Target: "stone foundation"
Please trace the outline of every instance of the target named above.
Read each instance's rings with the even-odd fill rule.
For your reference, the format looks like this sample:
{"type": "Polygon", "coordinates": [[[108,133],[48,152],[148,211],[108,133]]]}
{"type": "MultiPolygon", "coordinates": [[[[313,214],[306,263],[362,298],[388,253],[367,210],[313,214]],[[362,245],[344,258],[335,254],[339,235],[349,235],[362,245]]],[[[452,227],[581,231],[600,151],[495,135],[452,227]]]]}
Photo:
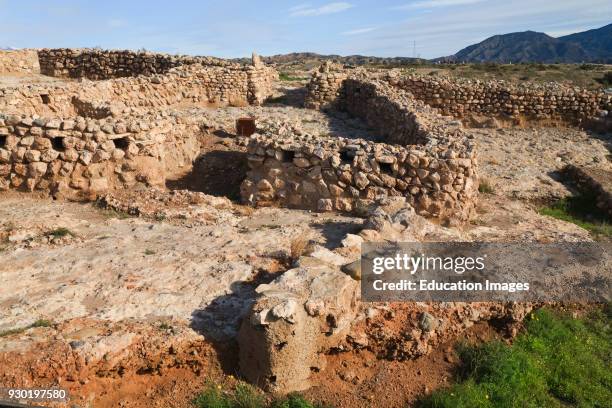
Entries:
{"type": "MultiPolygon", "coordinates": [[[[440,110],[442,114],[452,116],[459,119],[469,119],[471,115],[513,120],[515,123],[536,122],[551,123],[560,122],[569,125],[604,131],[612,130],[612,94],[606,93],[602,90],[596,91],[554,83],[544,85],[533,83],[510,84],[506,82],[492,80],[486,81],[416,75],[406,75],[396,70],[387,70],[380,72],[368,72],[367,76],[385,81],[393,86],[410,92],[414,98],[440,110]]],[[[362,70],[348,69],[326,63],[314,74],[307,88],[306,107],[316,109],[335,108],[345,79],[357,75],[362,70]]]]}
{"type": "Polygon", "coordinates": [[[442,113],[456,117],[463,118],[470,114],[494,117],[522,118],[527,121],[558,121],[577,126],[592,126],[591,122],[608,121],[612,105],[612,95],[599,91],[591,91],[575,87],[569,87],[559,84],[541,85],[533,83],[524,83],[517,85],[511,85],[503,81],[477,81],[419,76],[389,76],[388,81],[393,85],[410,92],[418,99],[434,107],[439,108],[442,113]]]}
{"type": "Polygon", "coordinates": [[[94,80],[98,80],[145,75],[163,74],[172,68],[183,65],[198,64],[209,66],[232,66],[229,61],[211,57],[203,57],[181,56],[159,53],[153,53],[145,51],[139,52],[124,50],[78,49],[42,49],[38,50],[38,57],[41,73],[50,76],[68,78],[86,78],[94,80]]]}
{"type": "Polygon", "coordinates": [[[30,191],[38,190],[49,191],[55,196],[71,198],[88,198],[116,188],[133,187],[138,184],[150,186],[164,186],[166,174],[190,164],[199,152],[199,145],[197,141],[198,125],[185,123],[172,116],[146,115],[137,118],[96,120],[79,117],[72,119],[45,119],[37,117],[0,114],[0,191],[11,189],[30,191]]]}
{"type": "Polygon", "coordinates": [[[278,72],[263,64],[254,53],[251,65],[241,65],[206,57],[176,57],[163,54],[137,53],[126,51],[62,50],[39,50],[38,55],[43,73],[58,76],[101,78],[112,78],[98,81],[67,81],[62,83],[9,87],[0,89],[0,189],[39,190],[74,198],[86,198],[118,188],[132,187],[136,185],[164,186],[167,174],[192,163],[200,149],[197,137],[200,131],[198,123],[187,123],[185,119],[167,113],[166,107],[242,105],[262,103],[270,93],[278,72]]]}
{"type": "Polygon", "coordinates": [[[352,78],[344,81],[334,105],[363,119],[376,129],[385,143],[379,143],[358,139],[310,136],[288,126],[261,129],[260,134],[252,135],[248,146],[250,171],[241,188],[243,201],[256,205],[277,205],[321,211],[363,212],[377,201],[392,196],[404,196],[419,214],[444,220],[467,221],[474,206],[478,186],[477,165],[473,144],[462,130],[460,123],[441,116],[421,102],[414,100],[409,93],[393,88],[384,82],[365,78],[352,78]]]}
{"type": "Polygon", "coordinates": [[[199,106],[215,106],[261,104],[272,92],[272,85],[278,75],[274,69],[261,64],[256,56],[252,65],[207,66],[197,63],[170,69],[166,74],[121,78],[100,81],[70,82],[59,85],[37,85],[0,89],[0,112],[7,113],[68,117],[80,115],[101,118],[114,114],[119,116],[125,108],[138,107],[162,107],[180,104],[191,104],[199,106]]]}

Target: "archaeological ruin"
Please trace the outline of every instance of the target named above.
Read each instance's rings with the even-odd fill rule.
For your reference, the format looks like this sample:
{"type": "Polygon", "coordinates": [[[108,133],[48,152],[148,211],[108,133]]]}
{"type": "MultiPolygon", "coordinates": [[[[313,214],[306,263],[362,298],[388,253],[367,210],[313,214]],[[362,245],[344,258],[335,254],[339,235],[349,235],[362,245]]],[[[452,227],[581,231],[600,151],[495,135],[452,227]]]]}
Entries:
{"type": "MultiPolygon", "coordinates": [[[[405,320],[391,328],[385,325],[395,317],[392,306],[364,304],[360,300],[360,244],[369,241],[458,241],[488,238],[494,228],[482,227],[482,216],[494,206],[515,211],[498,222],[524,229],[511,238],[531,240],[543,225],[540,221],[520,222],[515,207],[486,199],[487,210],[478,187],[493,161],[485,144],[478,144],[473,129],[521,129],[526,125],[570,127],[574,129],[612,130],[612,94],[555,84],[541,85],[451,79],[392,70],[364,69],[325,63],[301,86],[304,96],[296,108],[277,103],[279,71],[254,54],[248,63],[213,58],[95,49],[42,49],[36,50],[0,51],[0,73],[42,74],[31,82],[12,81],[0,85],[0,192],[36,192],[60,201],[97,202],[120,214],[147,216],[158,221],[185,222],[189,230],[205,226],[191,242],[206,243],[222,241],[218,264],[206,264],[208,253],[195,245],[177,256],[184,230],[154,237],[180,260],[167,268],[181,270],[183,280],[166,275],[159,289],[151,281],[139,286],[131,282],[155,276],[145,257],[161,255],[148,247],[139,247],[145,260],[133,274],[128,261],[118,266],[113,281],[131,280],[113,293],[134,288],[140,296],[127,308],[143,319],[174,312],[201,338],[213,331],[201,326],[202,320],[224,335],[223,342],[238,345],[230,354],[237,362],[235,368],[244,379],[269,391],[283,393],[306,390],[326,368],[327,357],[344,352],[368,350],[378,360],[403,361],[425,355],[485,320],[513,328],[529,313],[534,305],[509,303],[410,303],[401,309],[405,320]],[[192,186],[214,177],[221,193],[212,198],[192,186]],[[320,242],[314,244],[294,224],[315,224],[320,242]],[[262,243],[248,247],[246,240],[255,229],[262,243]],[[217,126],[222,120],[231,123],[241,120],[240,130],[217,126]],[[146,296],[161,298],[165,307],[146,303],[146,296]],[[218,151],[204,151],[215,134],[218,151]],[[335,132],[334,121],[353,124],[335,132]],[[216,124],[207,113],[224,111],[216,124]],[[326,122],[311,131],[307,121],[326,122]],[[216,174],[204,174],[215,159],[216,174]],[[179,305],[183,291],[191,295],[189,301],[179,305]],[[287,244],[293,233],[304,242],[287,244]],[[296,111],[308,119],[292,121],[296,111]],[[325,224],[340,224],[338,232],[325,224]],[[195,253],[195,262],[182,261],[195,253]],[[165,212],[163,205],[180,207],[165,212]]],[[[567,165],[561,173],[573,178],[578,186],[595,192],[599,208],[612,213],[610,171],[590,170],[567,165]]],[[[105,374],[123,376],[123,355],[109,351],[95,352],[71,340],[68,347],[78,361],[103,361],[105,374]]],[[[134,317],[105,309],[107,301],[90,294],[69,318],[95,313],[110,320],[134,317]]],[[[158,233],[156,225],[123,226],[130,233],[158,233]]],[[[548,226],[546,240],[558,237],[559,224],[548,226]]],[[[164,369],[142,365],[139,372],[161,373],[164,369]]],[[[125,245],[122,241],[106,251],[113,256],[125,245]]],[[[85,289],[97,293],[106,290],[107,283],[85,289]]],[[[520,152],[540,147],[530,139],[520,152]]],[[[551,158],[559,169],[566,156],[551,158]]],[[[165,352],[173,354],[176,350],[164,342],[165,352]]],[[[493,240],[506,240],[509,236],[499,233],[493,240]]],[[[53,233],[44,238],[55,243],[53,233]]],[[[571,239],[585,238],[577,232],[571,239]]],[[[94,239],[107,240],[106,233],[94,239]]]]}
{"type": "Polygon", "coordinates": [[[189,166],[200,150],[197,143],[198,123],[189,124],[167,113],[150,110],[185,104],[197,106],[216,106],[261,104],[269,94],[271,85],[277,75],[274,70],[264,66],[255,55],[252,65],[243,66],[208,58],[182,58],[144,53],[62,49],[58,50],[38,50],[38,56],[41,72],[52,76],[90,78],[98,80],[54,85],[37,85],[3,88],[0,93],[0,189],[42,190],[66,197],[87,197],[119,187],[132,187],[138,183],[150,186],[162,186],[165,181],[165,174],[175,167],[189,166]]]}

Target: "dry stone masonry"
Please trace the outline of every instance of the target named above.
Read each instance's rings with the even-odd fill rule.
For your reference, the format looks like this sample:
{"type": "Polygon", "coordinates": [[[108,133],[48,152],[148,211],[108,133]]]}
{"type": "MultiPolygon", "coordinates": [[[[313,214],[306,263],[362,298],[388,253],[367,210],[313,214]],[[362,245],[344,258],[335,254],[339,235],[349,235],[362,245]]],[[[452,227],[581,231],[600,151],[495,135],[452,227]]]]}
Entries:
{"type": "Polygon", "coordinates": [[[118,114],[127,107],[161,107],[179,104],[193,104],[203,106],[215,106],[260,104],[272,93],[272,85],[278,74],[274,69],[261,64],[256,56],[252,65],[205,66],[200,63],[185,65],[170,69],[167,73],[145,76],[119,78],[99,81],[70,82],[59,85],[54,84],[44,85],[38,84],[0,89],[0,112],[6,113],[72,116],[82,115],[100,118],[113,114],[118,114]]]}
{"type": "Polygon", "coordinates": [[[461,129],[461,123],[441,116],[433,109],[413,98],[409,93],[393,87],[382,81],[356,77],[343,80],[335,106],[363,119],[378,131],[383,142],[379,143],[358,139],[311,136],[289,126],[266,128],[251,138],[248,146],[250,171],[242,186],[242,196],[245,201],[258,205],[279,205],[322,211],[363,212],[379,200],[393,196],[404,196],[419,214],[446,220],[467,221],[474,206],[478,186],[477,165],[473,143],[461,129]]]}
{"type": "Polygon", "coordinates": [[[178,118],[170,116],[161,117],[157,114],[127,119],[90,119],[79,117],[64,120],[14,115],[0,115],[0,190],[17,189],[32,191],[37,190],[50,191],[53,195],[71,198],[89,198],[93,195],[121,187],[133,187],[137,184],[152,186],[163,186],[166,174],[191,163],[199,152],[197,140],[197,124],[182,123],[178,118]]]}
{"type": "Polygon", "coordinates": [[[576,87],[570,87],[555,83],[543,85],[532,83],[521,83],[515,86],[503,81],[493,81],[465,80],[411,75],[407,76],[392,75],[387,78],[391,84],[412,93],[417,98],[432,106],[440,109],[442,113],[460,118],[473,114],[494,117],[508,117],[527,120],[559,121],[574,125],[612,129],[612,95],[603,91],[591,91],[576,87]]]}
{"type": "Polygon", "coordinates": [[[38,53],[41,74],[57,77],[74,78],[85,78],[96,80],[143,75],[164,74],[170,69],[178,66],[198,63],[210,66],[230,66],[230,62],[211,57],[178,56],[167,54],[153,53],[144,51],[140,52],[125,50],[77,49],[40,49],[38,53]]]}
{"type": "Polygon", "coordinates": [[[206,57],[175,57],[162,54],[136,53],[128,51],[62,50],[39,50],[38,55],[43,72],[53,75],[74,77],[109,78],[104,80],[22,85],[0,88],[0,190],[12,189],[49,191],[55,195],[86,198],[117,188],[133,187],[137,184],[162,187],[167,175],[181,167],[190,165],[199,152],[200,125],[170,109],[174,106],[212,106],[260,104],[269,96],[278,74],[274,69],[264,65],[254,53],[251,65],[241,65],[206,57]]]}
{"type": "MultiPolygon", "coordinates": [[[[473,116],[482,116],[490,118],[508,119],[519,124],[532,121],[555,122],[605,131],[612,129],[612,95],[601,90],[594,91],[576,87],[572,87],[557,83],[539,84],[529,82],[517,84],[513,84],[500,80],[490,80],[486,81],[416,75],[408,75],[396,70],[387,70],[383,72],[370,72],[369,75],[385,81],[393,86],[410,92],[414,98],[440,110],[443,114],[466,120],[473,116]]],[[[306,107],[316,109],[335,108],[340,96],[342,84],[347,77],[354,75],[356,70],[343,68],[337,65],[327,64],[314,73],[307,88],[306,107]]]]}

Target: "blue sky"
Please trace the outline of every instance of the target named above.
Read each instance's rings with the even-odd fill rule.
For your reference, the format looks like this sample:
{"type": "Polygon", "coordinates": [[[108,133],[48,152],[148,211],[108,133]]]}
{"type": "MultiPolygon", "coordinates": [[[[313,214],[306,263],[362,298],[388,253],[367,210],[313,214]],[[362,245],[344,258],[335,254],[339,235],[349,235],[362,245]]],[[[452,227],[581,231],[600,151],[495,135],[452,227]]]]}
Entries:
{"type": "Polygon", "coordinates": [[[425,59],[452,54],[464,47],[496,34],[528,30],[541,31],[557,36],[599,27],[612,22],[612,0],[382,0],[374,1],[352,0],[343,1],[299,0],[177,0],[169,1],[147,0],[100,1],[54,0],[0,0],[0,47],[92,47],[141,49],[177,53],[229,57],[248,56],[253,50],[263,55],[307,51],[347,55],[354,54],[385,56],[412,56],[414,52],[425,59]]]}

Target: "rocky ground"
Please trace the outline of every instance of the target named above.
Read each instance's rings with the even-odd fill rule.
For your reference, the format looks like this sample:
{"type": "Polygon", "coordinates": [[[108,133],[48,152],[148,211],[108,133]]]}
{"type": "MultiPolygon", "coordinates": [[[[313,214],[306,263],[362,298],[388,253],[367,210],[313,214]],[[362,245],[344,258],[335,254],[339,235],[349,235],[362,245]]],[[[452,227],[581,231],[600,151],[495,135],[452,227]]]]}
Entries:
{"type": "MultiPolygon", "coordinates": [[[[360,218],[276,208],[251,209],[235,202],[237,187],[245,172],[244,141],[233,136],[236,118],[251,115],[262,121],[292,122],[312,134],[377,139],[361,122],[340,114],[331,116],[297,107],[299,88],[283,85],[278,93],[286,95],[278,102],[259,107],[213,109],[183,108],[183,114],[203,118],[207,132],[202,138],[202,152],[193,169],[186,169],[167,183],[167,189],[112,193],[93,203],[74,203],[18,193],[0,193],[0,306],[0,383],[4,386],[58,385],[69,390],[73,398],[69,406],[186,407],[208,377],[230,385],[237,370],[235,336],[241,316],[255,298],[254,288],[285,272],[299,256],[296,246],[308,247],[312,258],[356,260],[359,249],[342,242],[348,234],[361,234],[362,240],[444,240],[547,241],[589,239],[588,232],[574,225],[537,214],[539,204],[570,193],[555,173],[568,163],[593,164],[610,169],[611,137],[565,128],[507,129],[470,129],[478,145],[481,174],[493,187],[489,193],[481,194],[476,215],[467,226],[444,228],[417,217],[405,231],[362,232],[364,220],[360,218]]],[[[448,382],[455,362],[448,339],[441,339],[432,354],[408,361],[388,361],[365,349],[330,355],[327,369],[314,376],[315,386],[305,393],[312,399],[340,407],[373,406],[398,406],[448,382]]],[[[396,335],[413,311],[402,305],[375,305],[372,312],[396,335]]],[[[463,334],[477,341],[504,335],[483,322],[463,334]]]]}
{"type": "Polygon", "coordinates": [[[605,169],[612,169],[612,136],[592,133],[576,129],[549,127],[551,128],[518,128],[470,129],[478,144],[479,160],[482,177],[492,182],[495,192],[508,197],[533,202],[548,202],[569,195],[568,190],[558,172],[567,164],[573,164],[579,166],[592,166],[605,169]]]}

